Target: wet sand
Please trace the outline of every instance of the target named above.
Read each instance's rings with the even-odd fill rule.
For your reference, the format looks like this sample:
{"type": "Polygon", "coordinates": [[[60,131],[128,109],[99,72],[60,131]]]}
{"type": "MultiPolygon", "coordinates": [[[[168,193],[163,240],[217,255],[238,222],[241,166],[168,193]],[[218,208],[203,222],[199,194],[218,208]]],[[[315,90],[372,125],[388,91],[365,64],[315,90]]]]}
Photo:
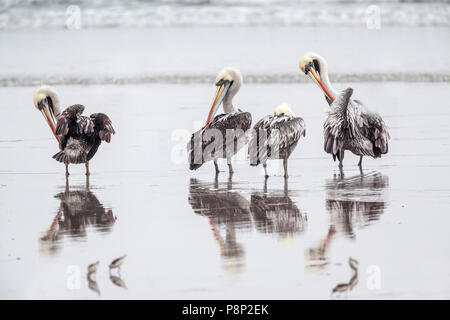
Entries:
{"type": "MultiPolygon", "coordinates": [[[[151,84],[120,86],[57,86],[63,105],[77,102],[86,105],[87,114],[101,111],[110,115],[117,133],[110,144],[103,144],[91,164],[91,177],[87,189],[83,166],[71,166],[70,185],[67,191],[63,167],[50,157],[57,152],[56,143],[42,117],[32,106],[33,87],[0,88],[4,107],[0,109],[0,155],[0,268],[1,298],[251,298],[296,299],[300,298],[353,299],[450,298],[450,237],[449,232],[450,180],[449,96],[448,83],[353,83],[356,97],[382,114],[389,127],[392,138],[388,155],[380,159],[364,159],[362,175],[357,166],[358,158],[346,152],[343,177],[330,157],[322,152],[322,125],[327,107],[318,89],[311,84],[246,84],[235,98],[236,105],[252,113],[254,122],[283,101],[290,102],[295,113],[305,119],[307,132],[288,162],[290,175],[287,185],[282,177],[282,166],[272,165],[273,174],[265,184],[261,168],[249,167],[245,161],[237,161],[231,182],[226,171],[215,181],[212,163],[190,173],[184,163],[177,163],[177,146],[185,146],[184,140],[206,116],[214,88],[204,84],[179,85],[151,84]],[[331,294],[338,284],[350,283],[353,273],[348,264],[349,256],[358,261],[358,283],[345,292],[331,294]],[[109,277],[108,263],[124,254],[128,255],[121,269],[121,279],[109,277]],[[80,288],[70,289],[67,284],[73,266],[80,268],[80,288]],[[87,265],[100,260],[95,283],[86,279],[87,265]],[[372,289],[367,283],[374,270],[380,271],[380,289],[372,289]]],[[[336,88],[345,88],[349,84],[337,83],[336,88]]]]}

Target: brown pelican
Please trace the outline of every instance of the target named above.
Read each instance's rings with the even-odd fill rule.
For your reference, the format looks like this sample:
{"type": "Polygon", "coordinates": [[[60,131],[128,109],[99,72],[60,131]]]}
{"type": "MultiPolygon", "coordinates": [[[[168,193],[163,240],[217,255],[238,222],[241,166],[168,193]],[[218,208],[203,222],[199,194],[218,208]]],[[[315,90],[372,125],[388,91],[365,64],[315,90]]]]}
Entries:
{"type": "Polygon", "coordinates": [[[70,163],[74,164],[85,163],[86,169],[86,175],[89,175],[89,162],[97,151],[102,141],[110,142],[112,134],[115,134],[111,121],[108,116],[102,113],[97,113],[93,114],[88,117],[80,115],[84,112],[84,106],[78,104],[70,106],[61,113],[59,99],[56,93],[49,86],[42,86],[35,91],[34,98],[34,105],[43,115],[59,143],[60,151],[52,157],[60,162],[64,163],[66,168],[66,175],[69,175],[68,166],[70,163]]]}
{"type": "Polygon", "coordinates": [[[252,119],[250,112],[244,112],[234,107],[232,101],[233,98],[239,90],[243,82],[241,73],[237,68],[227,67],[220,71],[216,78],[216,92],[213,101],[205,126],[193,134],[187,147],[190,170],[195,170],[202,166],[207,161],[213,160],[215,165],[216,175],[219,171],[217,159],[222,158],[227,159],[230,174],[234,173],[230,159],[247,143],[247,132],[250,128],[252,119]],[[224,114],[215,115],[221,104],[223,104],[224,114]]]}
{"type": "Polygon", "coordinates": [[[344,151],[348,150],[355,154],[361,156],[358,165],[362,167],[362,160],[363,156],[370,156],[374,158],[380,157],[388,152],[388,141],[390,138],[387,128],[381,116],[377,113],[367,110],[361,101],[352,99],[353,89],[349,87],[340,93],[333,89],[329,81],[327,68],[327,64],[324,58],[315,53],[309,52],[300,59],[299,66],[304,73],[311,77],[314,82],[320,86],[330,107],[327,118],[324,124],[324,148],[326,152],[332,154],[334,160],[338,159],[341,169],[344,156],[344,151]]]}
{"type": "Polygon", "coordinates": [[[289,105],[283,104],[276,108],[274,114],[266,116],[257,122],[253,129],[251,138],[249,144],[249,150],[250,164],[255,167],[262,162],[265,172],[265,176],[268,177],[266,163],[268,159],[283,159],[284,171],[284,176],[288,177],[287,165],[287,161],[290,155],[295,148],[301,136],[305,136],[306,133],[304,120],[299,117],[295,117],[289,105]]]}

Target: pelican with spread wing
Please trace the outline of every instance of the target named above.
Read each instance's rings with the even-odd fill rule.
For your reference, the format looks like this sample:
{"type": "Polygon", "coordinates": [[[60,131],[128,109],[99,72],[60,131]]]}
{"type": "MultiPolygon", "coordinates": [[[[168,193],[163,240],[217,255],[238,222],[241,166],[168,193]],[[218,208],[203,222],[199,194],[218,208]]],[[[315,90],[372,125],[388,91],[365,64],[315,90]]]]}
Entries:
{"type": "Polygon", "coordinates": [[[328,77],[327,64],[324,58],[314,52],[308,52],[300,59],[299,66],[302,72],[311,77],[314,82],[319,86],[324,93],[327,101],[330,106],[330,110],[324,124],[324,151],[332,155],[334,160],[338,159],[340,169],[343,165],[344,151],[348,150],[361,157],[358,166],[362,167],[362,160],[363,156],[370,156],[377,159],[388,152],[388,142],[390,138],[387,127],[383,119],[378,113],[368,110],[361,101],[352,99],[353,89],[348,88],[338,93],[331,85],[328,77]]]}
{"type": "Polygon", "coordinates": [[[213,101],[205,126],[193,134],[187,146],[187,151],[190,170],[195,170],[199,168],[206,162],[213,160],[215,167],[216,175],[219,171],[217,160],[220,158],[226,158],[230,174],[234,173],[230,159],[248,142],[248,132],[251,126],[252,119],[250,113],[235,108],[232,100],[241,87],[243,80],[241,73],[238,69],[231,67],[227,67],[220,71],[216,78],[216,92],[213,101]],[[225,113],[214,116],[222,103],[225,113]]]}
{"type": "Polygon", "coordinates": [[[90,175],[89,168],[89,162],[96,153],[102,141],[111,142],[111,136],[116,133],[112,126],[112,123],[108,116],[102,113],[94,113],[88,117],[82,115],[85,107],[79,104],[72,105],[61,112],[59,99],[55,91],[47,86],[42,86],[35,91],[34,98],[34,105],[43,115],[59,143],[60,152],[56,153],[53,158],[58,161],[65,164],[66,170],[66,176],[70,175],[68,169],[69,164],[79,164],[84,163],[86,167],[86,175],[90,175]]]}

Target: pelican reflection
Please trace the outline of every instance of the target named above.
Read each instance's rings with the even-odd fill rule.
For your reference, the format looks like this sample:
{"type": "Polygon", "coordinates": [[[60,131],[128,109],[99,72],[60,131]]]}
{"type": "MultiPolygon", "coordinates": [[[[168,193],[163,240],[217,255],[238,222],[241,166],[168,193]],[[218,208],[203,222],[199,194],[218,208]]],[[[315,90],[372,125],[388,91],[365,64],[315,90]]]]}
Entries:
{"type": "Polygon", "coordinates": [[[373,222],[379,219],[387,206],[387,191],[389,184],[389,177],[376,172],[364,173],[347,178],[346,179],[341,171],[341,175],[336,175],[325,184],[326,194],[325,205],[330,217],[329,228],[327,233],[317,245],[311,248],[305,249],[305,255],[309,263],[306,267],[323,267],[329,263],[328,254],[328,249],[335,238],[337,234],[343,234],[353,240],[356,236],[356,231],[368,226],[373,222]]]}
{"type": "Polygon", "coordinates": [[[243,245],[237,241],[237,229],[251,229],[251,221],[249,205],[249,201],[237,192],[232,189],[232,184],[231,175],[228,181],[226,187],[219,186],[217,174],[213,183],[204,183],[194,178],[190,180],[188,200],[195,213],[207,217],[209,221],[214,238],[219,246],[222,259],[223,259],[225,271],[230,274],[239,273],[242,269],[244,265],[243,260],[245,253],[243,245]]]}
{"type": "Polygon", "coordinates": [[[342,232],[347,236],[351,238],[355,238],[355,230],[364,228],[380,218],[387,206],[386,195],[389,184],[389,177],[376,172],[369,172],[371,173],[358,175],[346,178],[342,175],[336,176],[331,180],[326,182],[326,209],[330,215],[330,224],[336,227],[338,232],[342,232]]]}
{"type": "Polygon", "coordinates": [[[250,208],[256,229],[263,233],[271,233],[280,235],[284,238],[289,237],[296,233],[301,233],[306,230],[307,220],[307,216],[301,213],[296,205],[289,196],[288,185],[288,179],[284,178],[284,191],[275,191],[267,192],[267,179],[265,179],[263,192],[256,192],[252,193],[250,203],[250,208]]]}
{"type": "Polygon", "coordinates": [[[59,193],[54,197],[60,200],[59,208],[48,229],[39,240],[40,246],[40,252],[44,254],[53,254],[58,252],[61,247],[62,241],[65,236],[72,238],[79,239],[86,238],[87,234],[86,230],[92,226],[97,232],[110,233],[116,220],[111,209],[105,209],[94,193],[89,190],[89,177],[86,177],[86,186],[82,189],[70,191],[68,181],[66,178],[66,186],[64,192],[59,193]]]}

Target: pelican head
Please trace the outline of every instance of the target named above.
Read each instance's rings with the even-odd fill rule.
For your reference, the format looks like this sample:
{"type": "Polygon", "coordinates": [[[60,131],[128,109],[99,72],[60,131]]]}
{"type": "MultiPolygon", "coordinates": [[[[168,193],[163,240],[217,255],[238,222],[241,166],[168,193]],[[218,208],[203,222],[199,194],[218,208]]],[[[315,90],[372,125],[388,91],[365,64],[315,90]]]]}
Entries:
{"type": "Polygon", "coordinates": [[[234,96],[240,88],[243,82],[242,74],[237,68],[231,67],[226,67],[219,72],[215,80],[216,90],[213,101],[206,123],[207,126],[213,118],[223,101],[223,103],[225,112],[228,113],[234,111],[231,101],[234,96]]]}
{"type": "Polygon", "coordinates": [[[46,121],[50,127],[52,131],[55,136],[59,140],[56,134],[56,116],[59,115],[60,111],[59,103],[59,99],[56,93],[50,87],[46,86],[41,86],[35,91],[34,96],[34,105],[43,115],[46,121]]]}
{"type": "Polygon", "coordinates": [[[275,115],[281,115],[294,116],[294,114],[289,104],[287,103],[283,103],[275,108],[275,115]]]}
{"type": "Polygon", "coordinates": [[[318,54],[313,52],[308,52],[302,56],[299,63],[300,70],[310,77],[323,91],[330,101],[334,101],[335,92],[334,91],[329,83],[326,60],[318,54]]]}

